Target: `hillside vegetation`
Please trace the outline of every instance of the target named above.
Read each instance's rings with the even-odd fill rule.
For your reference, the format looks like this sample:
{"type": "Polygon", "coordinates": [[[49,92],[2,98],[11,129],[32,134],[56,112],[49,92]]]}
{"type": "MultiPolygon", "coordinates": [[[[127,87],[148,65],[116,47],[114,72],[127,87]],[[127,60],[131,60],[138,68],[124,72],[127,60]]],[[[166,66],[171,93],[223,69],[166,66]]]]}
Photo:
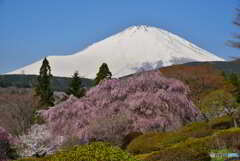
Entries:
{"type": "Polygon", "coordinates": [[[212,159],[208,156],[212,152],[217,152],[222,150],[227,149],[232,152],[238,152],[240,147],[240,128],[232,128],[232,122],[231,118],[227,117],[223,117],[207,122],[199,122],[190,124],[180,129],[175,132],[161,133],[162,132],[147,133],[136,138],[128,145],[127,150],[138,157],[144,160],[151,161],[166,161],[170,160],[177,161],[188,161],[195,160],[200,161],[204,160],[208,161],[212,159]]]}
{"type": "Polygon", "coordinates": [[[227,73],[235,73],[240,74],[240,59],[235,59],[237,60],[229,61],[220,61],[204,62],[194,62],[183,64],[186,66],[204,65],[210,65],[219,70],[223,71],[227,73]]]}
{"type": "Polygon", "coordinates": [[[198,105],[199,105],[203,97],[209,92],[218,89],[223,89],[230,90],[232,89],[231,84],[228,84],[225,80],[224,76],[222,75],[222,71],[221,71],[217,69],[213,66],[208,64],[204,64],[202,65],[189,66],[183,65],[175,65],[170,67],[162,68],[160,70],[165,76],[181,80],[182,81],[186,84],[188,85],[191,90],[191,97],[194,102],[198,105]]]}
{"type": "MultiPolygon", "coordinates": [[[[18,136],[13,143],[9,141],[14,147],[20,156],[31,156],[27,158],[20,159],[20,161],[40,161],[87,160],[106,161],[110,160],[117,161],[127,160],[132,161],[138,160],[147,161],[214,161],[210,157],[209,153],[230,152],[239,152],[240,148],[240,135],[239,100],[240,79],[239,75],[226,72],[225,73],[215,66],[213,61],[213,64],[207,63],[176,65],[153,71],[139,73],[119,79],[112,79],[101,81],[100,84],[87,90],[85,96],[79,99],[73,96],[54,106],[43,109],[36,114],[38,98],[34,96],[32,89],[12,88],[0,88],[0,115],[0,127],[14,136],[18,136]],[[37,156],[42,158],[35,158],[32,156],[37,156]]],[[[10,138],[2,138],[0,144],[5,143],[4,139],[10,138]]],[[[11,158],[10,154],[6,157],[11,158]]]]}
{"type": "MultiPolygon", "coordinates": [[[[26,88],[33,88],[36,86],[37,80],[37,75],[0,75],[0,87],[5,88],[9,87],[26,88]]],[[[53,77],[53,79],[51,85],[54,91],[65,91],[67,90],[72,79],[73,78],[61,77],[53,77]]],[[[81,78],[82,84],[82,86],[89,88],[93,86],[93,80],[84,78],[81,78]]]]}

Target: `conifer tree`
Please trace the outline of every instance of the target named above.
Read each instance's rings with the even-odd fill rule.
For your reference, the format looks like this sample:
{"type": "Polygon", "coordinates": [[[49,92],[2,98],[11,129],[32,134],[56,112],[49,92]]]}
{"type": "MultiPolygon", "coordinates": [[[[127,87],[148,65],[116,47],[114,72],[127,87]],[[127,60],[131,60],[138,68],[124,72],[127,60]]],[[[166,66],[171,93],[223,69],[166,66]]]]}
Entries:
{"type": "Polygon", "coordinates": [[[111,79],[112,75],[112,74],[109,69],[107,64],[105,63],[103,63],[99,69],[99,73],[98,71],[96,78],[95,79],[95,84],[98,85],[102,80],[107,79],[111,79]]]}
{"type": "Polygon", "coordinates": [[[43,61],[42,65],[40,69],[39,75],[37,79],[38,83],[36,89],[36,95],[39,96],[40,96],[40,105],[43,106],[52,106],[54,101],[53,94],[53,92],[51,88],[51,78],[52,80],[51,68],[47,59],[46,57],[43,61]]]}
{"type": "Polygon", "coordinates": [[[70,86],[67,92],[68,94],[72,94],[77,97],[79,98],[84,96],[85,92],[84,88],[81,88],[81,82],[82,84],[81,79],[79,76],[79,74],[77,70],[73,75],[72,80],[70,84],[70,86]]]}

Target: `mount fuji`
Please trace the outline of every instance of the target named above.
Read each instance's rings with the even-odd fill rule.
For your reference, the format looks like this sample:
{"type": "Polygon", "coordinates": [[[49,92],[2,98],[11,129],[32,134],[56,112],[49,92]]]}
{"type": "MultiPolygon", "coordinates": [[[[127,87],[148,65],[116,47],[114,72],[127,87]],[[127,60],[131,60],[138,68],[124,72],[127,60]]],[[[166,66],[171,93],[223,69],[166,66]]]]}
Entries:
{"type": "MultiPolygon", "coordinates": [[[[97,72],[102,63],[107,63],[114,77],[121,77],[141,71],[154,69],[175,64],[180,64],[190,62],[213,61],[223,61],[225,60],[191,43],[176,35],[164,30],[155,27],[145,26],[132,26],[117,34],[109,37],[99,42],[95,43],[82,51],[79,52],[72,55],[62,56],[48,56],[47,58],[51,66],[53,76],[61,76],[68,77],[72,76],[75,71],[79,71],[80,76],[87,78],[95,78],[97,72]]],[[[6,74],[38,74],[43,60],[41,60],[32,64],[6,74]]]]}

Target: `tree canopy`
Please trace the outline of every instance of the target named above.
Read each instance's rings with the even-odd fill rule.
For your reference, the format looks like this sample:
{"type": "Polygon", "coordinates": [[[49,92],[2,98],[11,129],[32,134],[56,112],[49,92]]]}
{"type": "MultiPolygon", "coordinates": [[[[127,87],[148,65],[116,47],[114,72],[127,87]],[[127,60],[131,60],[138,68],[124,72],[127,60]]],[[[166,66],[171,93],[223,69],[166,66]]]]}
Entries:
{"type": "Polygon", "coordinates": [[[99,73],[98,71],[96,78],[95,79],[95,84],[98,85],[102,80],[107,79],[111,79],[112,75],[112,74],[109,69],[107,64],[105,63],[103,63],[99,69],[99,73]]]}

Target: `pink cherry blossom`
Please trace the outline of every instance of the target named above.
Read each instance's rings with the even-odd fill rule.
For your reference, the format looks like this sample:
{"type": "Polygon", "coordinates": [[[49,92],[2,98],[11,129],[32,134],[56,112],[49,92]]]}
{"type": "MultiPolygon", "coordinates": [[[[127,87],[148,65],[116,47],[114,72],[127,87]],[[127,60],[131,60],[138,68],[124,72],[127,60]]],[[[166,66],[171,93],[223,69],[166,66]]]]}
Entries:
{"type": "Polygon", "coordinates": [[[95,139],[110,141],[121,138],[131,132],[138,131],[144,132],[149,131],[167,131],[176,129],[187,123],[200,119],[201,115],[199,109],[197,109],[188,96],[189,92],[189,88],[180,81],[164,77],[159,71],[151,71],[147,72],[139,73],[127,78],[107,80],[92,88],[87,92],[85,97],[78,99],[74,97],[71,97],[66,101],[48,110],[42,112],[42,116],[46,121],[51,131],[54,135],[65,136],[77,136],[87,141],[94,138],[95,139]]]}

